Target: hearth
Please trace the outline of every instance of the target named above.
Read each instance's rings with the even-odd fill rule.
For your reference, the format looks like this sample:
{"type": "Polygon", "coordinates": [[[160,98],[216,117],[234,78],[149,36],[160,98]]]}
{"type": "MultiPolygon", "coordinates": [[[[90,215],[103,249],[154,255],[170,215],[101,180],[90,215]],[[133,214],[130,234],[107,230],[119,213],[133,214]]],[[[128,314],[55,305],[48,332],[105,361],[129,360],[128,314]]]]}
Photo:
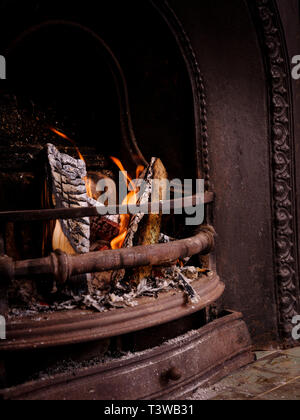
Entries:
{"type": "Polygon", "coordinates": [[[240,313],[215,311],[215,304],[223,294],[224,286],[217,273],[214,255],[215,230],[212,225],[214,196],[210,183],[207,126],[204,85],[194,55],[184,50],[179,37],[173,34],[182,27],[169,7],[169,20],[158,2],[149,1],[103,5],[98,22],[92,3],[85,5],[84,12],[74,4],[71,11],[61,3],[32,1],[29,6],[17,3],[23,13],[22,21],[11,24],[12,10],[9,6],[2,6],[10,28],[5,41],[8,76],[0,98],[1,124],[1,170],[2,208],[0,214],[0,313],[7,318],[7,339],[0,342],[1,397],[5,399],[138,399],[183,398],[198,387],[252,361],[250,336],[240,313]],[[106,181],[131,185],[131,191],[112,207],[108,198],[109,215],[99,215],[99,195],[105,191],[96,187],[98,181],[106,181]],[[183,199],[176,196],[178,183],[174,185],[168,198],[163,183],[168,179],[204,179],[205,191],[201,196],[192,186],[183,199]],[[200,226],[186,226],[184,211],[200,205],[205,206],[205,217],[200,226]],[[148,183],[157,178],[162,182],[156,197],[156,212],[151,209],[150,198],[154,194],[148,183]],[[140,207],[138,214],[128,216],[128,205],[140,207]],[[138,180],[145,182],[145,191],[139,195],[138,180]],[[137,178],[124,176],[124,167],[137,178]],[[116,5],[119,11],[116,21],[112,19],[116,5]],[[171,214],[164,216],[165,205],[169,207],[171,214]],[[155,34],[149,31],[153,24],[156,29],[155,34]]]}

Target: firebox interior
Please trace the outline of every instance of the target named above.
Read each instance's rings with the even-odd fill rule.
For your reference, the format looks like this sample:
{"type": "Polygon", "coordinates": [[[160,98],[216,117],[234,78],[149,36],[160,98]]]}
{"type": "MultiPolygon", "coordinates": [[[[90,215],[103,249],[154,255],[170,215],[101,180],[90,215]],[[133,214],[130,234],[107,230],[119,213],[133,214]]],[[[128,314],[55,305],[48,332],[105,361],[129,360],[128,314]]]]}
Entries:
{"type": "MultiPolygon", "coordinates": [[[[0,108],[1,112],[0,136],[1,140],[1,170],[0,177],[2,210],[37,209],[41,207],[40,192],[43,188],[42,149],[50,142],[71,155],[76,156],[76,150],[70,143],[51,132],[50,127],[60,130],[75,142],[85,158],[88,170],[112,171],[113,166],[108,158],[114,156],[120,157],[130,172],[136,169],[121,134],[118,90],[110,66],[103,53],[103,48],[92,34],[99,36],[107,43],[120,63],[127,85],[134,129],[139,147],[148,161],[153,156],[159,156],[166,163],[170,178],[195,178],[196,166],[192,152],[195,148],[192,91],[185,64],[178,47],[160,16],[145,2],[133,2],[126,6],[120,1],[102,5],[102,13],[97,14],[97,25],[95,21],[96,7],[89,2],[83,10],[74,5],[72,17],[67,13],[62,5],[46,1],[42,5],[33,1],[31,7],[22,8],[22,23],[13,16],[13,10],[10,5],[5,6],[5,19],[1,23],[1,49],[6,51],[9,79],[1,88],[0,108]],[[117,5],[121,13],[116,17],[114,11],[117,5]]],[[[16,258],[34,258],[40,256],[42,228],[39,223],[29,224],[9,225],[6,232],[9,255],[16,258]]],[[[172,228],[178,230],[178,226],[172,228]]]]}

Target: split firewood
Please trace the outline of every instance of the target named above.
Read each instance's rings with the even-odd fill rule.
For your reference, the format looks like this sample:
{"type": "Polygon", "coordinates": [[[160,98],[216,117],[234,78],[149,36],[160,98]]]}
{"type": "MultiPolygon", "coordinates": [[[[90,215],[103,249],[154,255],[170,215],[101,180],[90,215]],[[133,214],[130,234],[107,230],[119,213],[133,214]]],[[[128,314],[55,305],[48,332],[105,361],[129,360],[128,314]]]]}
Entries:
{"type": "MultiPolygon", "coordinates": [[[[48,183],[51,185],[51,194],[53,205],[60,208],[87,207],[88,205],[87,194],[85,180],[87,175],[85,162],[80,159],[75,159],[70,156],[59,152],[57,148],[51,144],[48,144],[47,148],[50,171],[48,183]]],[[[71,255],[88,253],[90,249],[90,221],[88,217],[78,219],[60,220],[56,222],[52,240],[52,246],[54,250],[59,249],[71,255]]]]}
{"type": "MultiPolygon", "coordinates": [[[[162,218],[161,214],[149,214],[144,217],[138,230],[136,235],[137,245],[149,245],[156,244],[159,242],[161,231],[161,224],[162,218]]],[[[154,189],[158,191],[152,191],[152,202],[158,202],[166,199],[167,195],[167,183],[168,175],[166,170],[163,164],[160,159],[156,159],[153,168],[153,179],[160,182],[158,186],[154,189]],[[155,197],[153,196],[155,193],[155,197]]],[[[143,279],[151,276],[152,269],[151,265],[147,267],[138,268],[134,271],[133,275],[133,279],[137,284],[143,279]]]]}
{"type": "MultiPolygon", "coordinates": [[[[102,216],[98,215],[100,216],[90,218],[90,241],[91,245],[99,241],[106,241],[111,242],[114,238],[118,236],[119,230],[119,215],[108,215],[102,216]]],[[[103,179],[108,177],[112,179],[114,177],[113,172],[108,171],[99,172],[93,171],[88,173],[87,189],[89,205],[95,207],[103,205],[97,201],[103,192],[99,191],[97,188],[98,182],[103,179]]]]}
{"type": "MultiPolygon", "coordinates": [[[[47,144],[48,165],[47,172],[46,193],[48,200],[44,200],[50,207],[63,208],[88,207],[88,200],[86,184],[87,174],[85,162],[81,159],[76,159],[66,154],[62,153],[52,144],[47,144]]],[[[78,255],[90,252],[90,219],[86,217],[82,218],[63,220],[57,220],[54,224],[46,226],[45,232],[52,237],[52,250],[60,250],[69,255],[78,255]]],[[[90,276],[88,275],[81,275],[76,280],[78,290],[87,291],[87,282],[90,276]]],[[[57,293],[56,283],[54,281],[52,293],[57,293]]]]}
{"type": "MultiPolygon", "coordinates": [[[[151,162],[147,169],[142,173],[141,178],[144,182],[144,190],[140,192],[140,195],[137,201],[136,205],[143,205],[147,204],[150,200],[152,189],[153,169],[156,159],[152,158],[151,162]]],[[[134,239],[136,234],[138,230],[139,225],[145,215],[142,213],[140,213],[132,216],[128,227],[128,231],[122,248],[130,248],[134,246],[134,239]]],[[[126,273],[125,269],[113,271],[112,279],[112,283],[115,285],[119,284],[124,278],[126,273]]]]}
{"type": "MultiPolygon", "coordinates": [[[[140,212],[139,214],[133,215],[130,222],[127,235],[122,248],[128,248],[139,245],[149,245],[158,243],[160,238],[161,224],[161,214],[154,214],[146,215],[140,212]]],[[[167,172],[160,159],[152,158],[150,164],[147,169],[143,174],[143,179],[145,182],[145,186],[139,197],[137,204],[141,206],[146,205],[150,202],[153,192],[154,194],[152,181],[155,179],[161,181],[155,198],[153,196],[153,201],[165,200],[166,194],[166,183],[163,182],[167,180],[167,172]]],[[[133,281],[138,282],[144,278],[151,275],[152,267],[144,267],[134,270],[131,277],[133,281]]],[[[119,270],[113,274],[114,283],[119,282],[124,279],[126,273],[125,270],[119,270]]]]}
{"type": "MultiPolygon", "coordinates": [[[[142,206],[148,204],[151,198],[152,188],[152,181],[154,178],[154,167],[156,163],[157,159],[152,157],[151,162],[146,171],[143,175],[143,181],[145,182],[144,189],[141,193],[136,205],[142,206]]],[[[135,242],[137,233],[141,222],[146,214],[140,213],[139,214],[133,215],[129,224],[128,231],[123,247],[128,248],[132,247],[137,244],[135,242]]]]}
{"type": "MultiPolygon", "coordinates": [[[[49,144],[47,150],[50,170],[48,174],[48,180],[46,188],[50,187],[51,194],[47,193],[48,197],[44,202],[47,207],[85,207],[89,206],[96,207],[102,205],[97,201],[98,195],[96,186],[98,180],[105,175],[97,173],[92,173],[91,176],[87,176],[86,163],[81,159],[77,159],[59,152],[55,146],[49,144]]],[[[68,220],[59,220],[45,227],[45,233],[52,238],[52,250],[59,249],[69,255],[77,255],[87,253],[93,250],[103,249],[98,243],[102,241],[110,241],[118,235],[119,227],[119,216],[100,216],[90,218],[84,218],[68,220]]],[[[94,278],[101,277],[100,281],[106,283],[108,278],[111,277],[111,273],[103,273],[83,276],[78,282],[90,289],[94,278]]]]}
{"type": "MultiPolygon", "coordinates": [[[[67,155],[61,153],[52,145],[48,145],[48,157],[50,169],[50,174],[48,174],[48,184],[52,192],[51,196],[52,200],[44,198],[44,207],[84,207],[91,206],[96,207],[100,205],[97,200],[96,183],[94,179],[96,175],[94,172],[87,177],[86,166],[84,161],[75,159],[67,155]],[[87,193],[87,188],[89,191],[89,196],[87,193]]],[[[71,255],[89,252],[90,244],[101,240],[110,241],[118,234],[119,224],[119,216],[99,216],[90,219],[86,218],[70,220],[62,220],[46,228],[46,235],[53,237],[52,245],[54,249],[60,249],[71,255]]],[[[98,179],[105,175],[97,173],[98,179]]],[[[49,192],[44,195],[49,196],[49,192]]]]}
{"type": "Polygon", "coordinates": [[[91,235],[90,239],[91,245],[99,241],[106,241],[111,242],[114,238],[118,236],[119,232],[119,225],[118,218],[110,218],[106,216],[91,217],[91,235]]]}

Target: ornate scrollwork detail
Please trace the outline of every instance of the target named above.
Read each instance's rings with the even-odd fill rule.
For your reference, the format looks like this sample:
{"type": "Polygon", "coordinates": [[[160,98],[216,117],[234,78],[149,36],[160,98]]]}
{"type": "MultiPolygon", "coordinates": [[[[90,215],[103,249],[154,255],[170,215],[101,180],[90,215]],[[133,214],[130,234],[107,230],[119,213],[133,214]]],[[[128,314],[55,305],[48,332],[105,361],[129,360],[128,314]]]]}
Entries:
{"type": "Polygon", "coordinates": [[[274,0],[256,0],[254,9],[252,1],[250,6],[254,12],[261,34],[264,52],[266,58],[267,78],[269,82],[271,125],[271,144],[272,188],[273,228],[274,245],[279,327],[282,338],[289,343],[291,339],[291,332],[293,327],[292,319],[299,311],[299,286],[297,278],[298,268],[298,259],[296,215],[296,194],[294,181],[295,177],[293,124],[292,113],[292,100],[290,84],[290,70],[286,52],[287,50],[283,34],[280,17],[274,0]]]}

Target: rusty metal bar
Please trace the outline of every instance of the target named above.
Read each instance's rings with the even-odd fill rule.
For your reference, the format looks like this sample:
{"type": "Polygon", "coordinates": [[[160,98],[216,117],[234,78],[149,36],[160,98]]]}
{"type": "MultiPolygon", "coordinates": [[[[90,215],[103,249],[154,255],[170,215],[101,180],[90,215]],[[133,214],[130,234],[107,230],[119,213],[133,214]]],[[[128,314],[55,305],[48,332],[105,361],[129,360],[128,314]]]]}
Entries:
{"type": "MultiPolygon", "coordinates": [[[[104,207],[80,207],[76,208],[47,209],[35,210],[0,212],[0,223],[13,222],[21,222],[44,221],[63,219],[70,219],[86,217],[94,217],[99,216],[100,212],[104,207]]],[[[177,210],[194,207],[199,204],[199,196],[192,196],[179,199],[161,202],[159,204],[159,210],[161,213],[165,206],[170,206],[171,213],[173,213],[177,210]]],[[[123,214],[132,213],[131,206],[124,206],[119,205],[115,206],[106,206],[105,209],[106,214],[112,215],[117,214],[123,214]]],[[[205,195],[204,204],[212,203],[214,199],[214,193],[208,191],[205,195]]],[[[154,205],[150,203],[141,207],[140,206],[140,213],[151,213],[151,206],[154,205]]]]}
{"type": "Polygon", "coordinates": [[[11,258],[7,257],[0,258],[0,278],[12,280],[16,278],[32,278],[43,275],[53,275],[58,282],[64,283],[70,280],[72,276],[90,273],[102,272],[112,270],[152,265],[161,265],[175,261],[179,258],[186,258],[201,253],[206,254],[212,251],[214,244],[214,236],[215,232],[213,228],[208,226],[201,228],[201,232],[194,237],[165,244],[161,244],[146,246],[140,246],[126,249],[102,251],[75,256],[71,256],[59,251],[56,252],[45,258],[15,262],[11,258]]]}

